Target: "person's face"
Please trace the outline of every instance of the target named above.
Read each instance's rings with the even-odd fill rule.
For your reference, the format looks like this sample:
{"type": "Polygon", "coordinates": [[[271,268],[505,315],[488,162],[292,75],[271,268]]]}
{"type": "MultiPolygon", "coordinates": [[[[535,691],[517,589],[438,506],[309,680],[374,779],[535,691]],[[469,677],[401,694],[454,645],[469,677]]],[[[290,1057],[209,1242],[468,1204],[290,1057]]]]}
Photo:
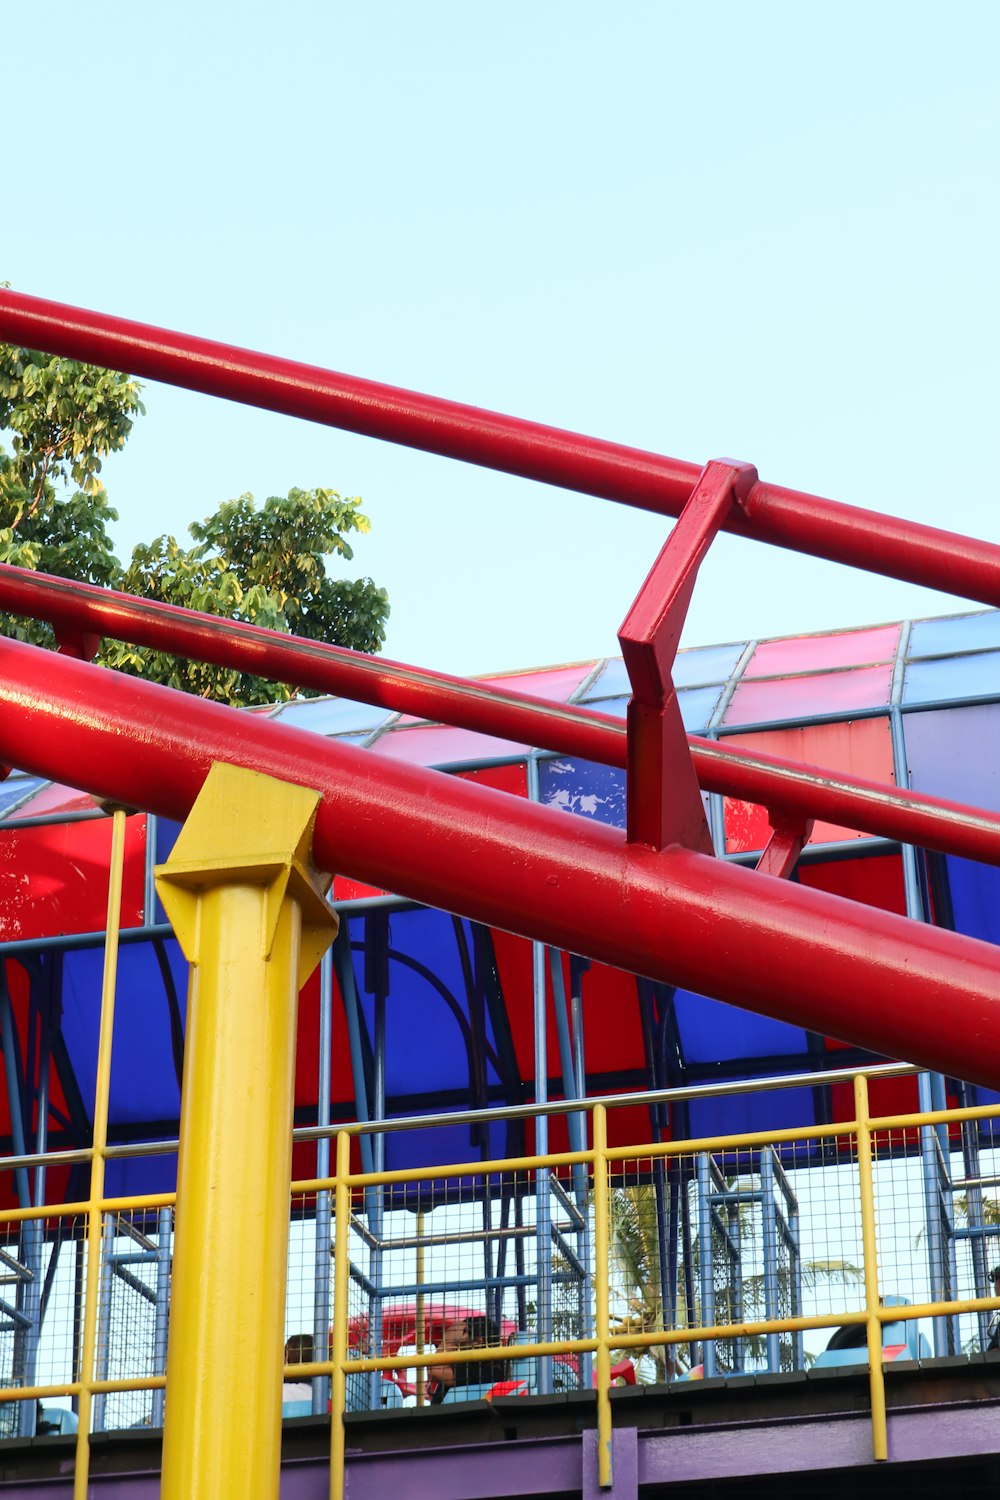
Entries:
{"type": "Polygon", "coordinates": [[[467,1321],[463,1319],[450,1322],[444,1326],[444,1342],[447,1347],[454,1348],[465,1348],[469,1342],[469,1333],[467,1321]]]}

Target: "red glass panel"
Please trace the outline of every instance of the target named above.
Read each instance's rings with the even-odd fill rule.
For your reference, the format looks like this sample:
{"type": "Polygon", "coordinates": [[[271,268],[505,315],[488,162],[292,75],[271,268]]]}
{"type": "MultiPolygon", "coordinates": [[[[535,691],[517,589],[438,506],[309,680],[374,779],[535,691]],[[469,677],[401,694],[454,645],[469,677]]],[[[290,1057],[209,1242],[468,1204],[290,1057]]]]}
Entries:
{"type": "MultiPolygon", "coordinates": [[[[9,940],[103,930],[106,924],[109,862],[112,823],[110,818],[78,823],[20,829],[0,826],[0,939],[9,940]]],[[[130,817],[126,824],[121,926],[141,925],[144,893],[146,824],[145,817],[130,817]]]]}
{"type": "MultiPolygon", "coordinates": [[[[876,1078],[869,1081],[869,1113],[874,1118],[916,1113],[919,1109],[917,1080],[914,1075],[897,1078],[876,1078]]],[[[873,1142],[876,1152],[898,1151],[901,1147],[914,1152],[919,1146],[919,1128],[909,1127],[902,1130],[878,1131],[873,1132],[873,1142]]],[[[833,1122],[851,1120],[855,1115],[854,1090],[851,1083],[833,1085],[830,1090],[833,1122]]],[[[947,1108],[957,1108],[957,1096],[949,1090],[946,1095],[947,1108]]],[[[949,1137],[957,1140],[960,1135],[960,1126],[954,1123],[949,1126],[949,1137]]],[[[827,1043],[833,1051],[841,1044],[827,1043]]]]}
{"type": "Polygon", "coordinates": [[[757,647],[742,680],[796,673],[811,673],[839,668],[894,661],[899,639],[899,625],[892,625],[859,631],[851,631],[825,636],[796,637],[764,642],[757,647]]]}
{"type": "Polygon", "coordinates": [[[890,697],[893,666],[889,663],[878,666],[823,673],[812,676],[786,677],[755,681],[742,681],[735,691],[725,716],[725,725],[777,722],[808,718],[830,714],[844,714],[887,705],[890,697]]]}
{"type": "MultiPolygon", "coordinates": [[[[595,669],[597,662],[593,662],[564,667],[514,673],[474,679],[486,687],[494,687],[511,692],[521,693],[556,703],[568,703],[571,697],[595,669]]],[[[425,723],[425,719],[415,715],[404,714],[398,721],[400,728],[425,723]]]]}
{"type": "Polygon", "coordinates": [[[372,745],[372,752],[427,767],[488,762],[524,755],[528,746],[449,726],[433,725],[418,725],[384,732],[372,745]]]}
{"type": "Polygon", "coordinates": [[[567,703],[573,694],[593,671],[597,662],[588,662],[569,666],[501,675],[481,679],[485,684],[559,703],[567,703]]]}
{"type": "Polygon", "coordinates": [[[97,805],[92,797],[88,794],[50,782],[41,788],[37,794],[22,805],[13,816],[17,818],[35,817],[60,812],[93,811],[97,805]]]}
{"type": "MultiPolygon", "coordinates": [[[[620,971],[595,964],[583,975],[584,1055],[588,1074],[636,1072],[636,1087],[645,1069],[642,1037],[635,978],[620,971]]],[[[520,1076],[529,1083],[534,1079],[534,1046],[532,947],[528,941],[497,930],[493,934],[499,974],[508,1012],[520,1076]]],[[[560,1076],[560,1056],[550,987],[549,991],[547,1039],[550,1078],[560,1076]]],[[[563,956],[564,980],[568,993],[569,977],[568,960],[563,956]]]]}
{"type": "Polygon", "coordinates": [[[902,862],[898,853],[879,856],[834,860],[818,864],[801,865],[798,876],[801,885],[820,890],[901,915],[907,914],[902,862]]]}
{"type": "MultiPolygon", "coordinates": [[[[725,742],[828,770],[843,772],[892,785],[894,781],[892,751],[888,719],[882,717],[725,737],[725,742]]],[[[755,804],[733,799],[725,799],[725,820],[728,852],[742,852],[763,848],[771,833],[765,810],[755,804]]],[[[817,821],[810,842],[819,843],[866,836],[856,831],[817,821]]]]}

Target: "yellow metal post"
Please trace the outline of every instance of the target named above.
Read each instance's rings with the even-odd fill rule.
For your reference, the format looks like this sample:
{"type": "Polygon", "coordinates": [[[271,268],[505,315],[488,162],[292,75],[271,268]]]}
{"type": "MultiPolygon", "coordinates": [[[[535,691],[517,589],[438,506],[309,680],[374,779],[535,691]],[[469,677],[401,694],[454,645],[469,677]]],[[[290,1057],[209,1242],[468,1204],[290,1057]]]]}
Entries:
{"type": "MultiPolygon", "coordinates": [[[[426,1338],[425,1296],[422,1290],[417,1294],[415,1313],[415,1352],[419,1355],[424,1353],[426,1338]]],[[[418,1242],[416,1252],[416,1284],[423,1287],[425,1277],[424,1214],[422,1210],[416,1212],[416,1234],[418,1242]]],[[[416,1368],[416,1405],[421,1408],[425,1403],[426,1370],[422,1365],[416,1368]]]]}
{"type": "Polygon", "coordinates": [[[100,1264],[103,1234],[102,1200],[104,1191],[111,1062],[125,844],[126,811],[118,806],[113,813],[105,955],[103,974],[94,1106],[84,1312],[80,1357],[81,1374],[74,1479],[74,1500],[86,1500],[89,1481],[90,1431],[92,1412],[92,1387],[98,1330],[97,1326],[100,1264]]]}
{"type": "Polygon", "coordinates": [[[331,1449],[330,1490],[331,1500],[343,1500],[345,1492],[345,1442],[344,1413],[346,1405],[346,1362],[348,1345],[349,1245],[351,1213],[350,1168],[350,1137],[345,1130],[337,1135],[336,1159],[334,1269],[334,1318],[331,1357],[333,1361],[331,1384],[331,1449]]]}
{"type": "Polygon", "coordinates": [[[876,1229],[872,1161],[872,1152],[867,1080],[862,1074],[855,1078],[856,1123],[861,1212],[871,1409],[873,1436],[873,1455],[876,1460],[886,1460],[888,1456],[886,1407],[878,1278],[876,1229]]]}
{"type": "Polygon", "coordinates": [[[607,1148],[607,1120],[605,1106],[596,1104],[593,1111],[594,1175],[594,1227],[596,1331],[597,1342],[596,1355],[598,1433],[598,1479],[600,1488],[610,1488],[612,1484],[612,1420],[610,1399],[610,1320],[609,1265],[610,1261],[609,1228],[610,1223],[607,1148]]]}
{"type": "Polygon", "coordinates": [[[280,1475],[281,1400],[297,1002],[298,992],[336,932],[336,919],[321,895],[328,884],[311,866],[311,838],[319,794],[245,770],[214,765],[166,865],[157,868],[157,888],[191,968],[181,1113],[175,1247],[168,1349],[162,1484],[164,1500],[277,1500],[280,1475]]]}

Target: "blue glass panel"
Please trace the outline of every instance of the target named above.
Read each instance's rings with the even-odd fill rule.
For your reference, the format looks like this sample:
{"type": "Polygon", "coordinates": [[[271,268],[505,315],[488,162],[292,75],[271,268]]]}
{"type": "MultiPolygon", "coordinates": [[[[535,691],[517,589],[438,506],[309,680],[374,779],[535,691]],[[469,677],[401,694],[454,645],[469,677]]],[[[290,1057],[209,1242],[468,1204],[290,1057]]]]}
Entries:
{"type": "Polygon", "coordinates": [[[320,698],[290,703],[279,710],[275,717],[282,725],[303,729],[326,736],[355,732],[369,732],[393,715],[383,707],[370,705],[340,698],[320,698]]]}
{"type": "Polygon", "coordinates": [[[158,817],[156,821],[156,832],[155,857],[156,863],[165,863],[175,844],[181,829],[181,824],[172,821],[167,819],[158,817]]]}
{"type": "Polygon", "coordinates": [[[1000,943],[1000,869],[947,855],[946,859],[955,928],[958,932],[996,944],[1000,943]]]}
{"type": "Polygon", "coordinates": [[[31,796],[46,783],[41,778],[17,776],[0,783],[0,818],[14,813],[20,804],[31,796]]]}
{"type": "MultiPolygon", "coordinates": [[[[684,726],[688,732],[698,732],[707,728],[723,690],[721,685],[679,691],[677,695],[684,726]]],[[[625,718],[629,700],[625,697],[588,702],[587,707],[620,718],[625,718]]]]}
{"type": "MultiPolygon", "coordinates": [[[[388,993],[386,1005],[386,1034],[385,1079],[387,1096],[454,1090],[468,1097],[473,1066],[469,1039],[469,1002],[461,954],[452,917],[442,912],[421,910],[392,913],[388,919],[388,993]]],[[[355,916],[350,924],[355,978],[369,1039],[374,1037],[374,995],[365,988],[365,962],[366,920],[355,916]]],[[[473,951],[469,923],[460,923],[471,964],[473,951]]],[[[484,1075],[487,1087],[499,1081],[497,1072],[487,1060],[484,1075]]],[[[495,1042],[489,1014],[484,1006],[484,1030],[487,1043],[495,1042]]]]}
{"type": "Polygon", "coordinates": [[[597,698],[616,697],[623,695],[627,698],[632,690],[623,658],[610,658],[598,678],[593,682],[579,701],[588,703],[597,698]]]}
{"type": "Polygon", "coordinates": [[[1000,611],[990,611],[955,617],[914,622],[909,638],[908,657],[914,658],[972,652],[1000,646],[1000,611]]]}
{"type": "Polygon", "coordinates": [[[805,1030],[693,993],[678,989],[674,1003],[683,1059],[689,1064],[777,1055],[806,1055],[808,1051],[805,1030]]]}
{"type": "Polygon", "coordinates": [[[748,643],[742,642],[717,646],[680,651],[676,656],[671,678],[677,688],[721,684],[728,681],[736,667],[748,643]]]}
{"type": "MultiPolygon", "coordinates": [[[[109,1122],[112,1126],[154,1120],[177,1120],[179,1112],[180,1093],[175,1069],[169,1006],[162,976],[152,943],[123,945],[119,958],[119,979],[114,1026],[109,1122]]],[[[99,948],[66,953],[64,961],[63,1004],[63,1030],[85,1106],[89,1109],[94,1096],[103,953],[99,948]]],[[[165,944],[182,1022],[185,1013],[187,992],[187,966],[177,944],[171,940],[165,944]]]]}
{"type": "Polygon", "coordinates": [[[599,712],[608,714],[622,719],[626,717],[629,700],[629,697],[618,697],[613,699],[592,701],[587,704],[587,708],[599,712]]]}
{"type": "Polygon", "coordinates": [[[723,691],[722,685],[679,691],[677,696],[685,729],[689,732],[697,732],[706,729],[723,691]]]}
{"type": "Polygon", "coordinates": [[[542,804],[590,817],[615,827],[624,828],[626,818],[625,772],[619,769],[585,762],[559,759],[539,761],[539,799],[542,804]]]}
{"type": "MultiPolygon", "coordinates": [[[[746,642],[684,650],[677,653],[672,674],[673,683],[678,688],[723,684],[729,680],[746,647],[746,642]]],[[[596,681],[589,688],[581,701],[592,702],[596,699],[630,695],[631,687],[623,658],[611,658],[596,681]]]]}
{"type": "Polygon", "coordinates": [[[1000,812],[1000,764],[993,748],[1000,742],[1000,705],[991,704],[971,707],[906,714],[903,718],[906,753],[912,787],[919,791],[1000,812]]]}
{"type": "Polygon", "coordinates": [[[137,1158],[112,1158],[106,1165],[106,1191],[109,1196],[127,1196],[176,1191],[177,1159],[175,1152],[168,1155],[137,1158]]]}
{"type": "Polygon", "coordinates": [[[910,662],[905,669],[903,704],[946,701],[981,696],[1000,697],[1000,650],[972,655],[956,656],[924,661],[910,662]]]}
{"type": "MultiPolygon", "coordinates": [[[[386,1136],[386,1164],[388,1170],[398,1170],[415,1165],[426,1166],[486,1158],[499,1159],[509,1153],[507,1126],[502,1122],[495,1122],[488,1127],[473,1133],[468,1126],[451,1126],[419,1131],[398,1131],[386,1136]]],[[[416,1200],[431,1201],[431,1196],[440,1197],[450,1190],[453,1196],[460,1183],[468,1184],[468,1179],[451,1179],[436,1184],[427,1182],[402,1185],[394,1191],[390,1190],[390,1201],[396,1205],[407,1202],[416,1207],[416,1200]]],[[[476,1189],[482,1184],[477,1180],[476,1189]]]]}
{"type": "Polygon", "coordinates": [[[697,1137],[765,1131],[815,1123],[815,1098],[812,1088],[770,1090],[765,1093],[715,1098],[710,1100],[694,1101],[689,1104],[691,1135],[697,1137]]]}
{"type": "MultiPolygon", "coordinates": [[[[155,828],[155,864],[165,863],[173,849],[181,829],[181,825],[172,821],[157,817],[155,828]]],[[[157,925],[169,921],[157,891],[155,898],[153,920],[157,925]]]]}

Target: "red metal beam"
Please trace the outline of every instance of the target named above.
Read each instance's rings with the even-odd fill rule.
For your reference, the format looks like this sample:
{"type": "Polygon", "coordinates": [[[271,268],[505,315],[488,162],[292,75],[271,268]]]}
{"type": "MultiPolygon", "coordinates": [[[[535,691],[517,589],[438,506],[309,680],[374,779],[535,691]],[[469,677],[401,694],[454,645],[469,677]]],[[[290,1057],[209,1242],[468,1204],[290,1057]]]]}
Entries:
{"type": "Polygon", "coordinates": [[[621,832],[464,781],[399,763],[12,641],[0,641],[0,756],[28,770],[176,819],[186,816],[213,760],[221,759],[320,790],[314,849],[321,866],[619,967],[693,989],[816,1031],[995,1088],[1000,1084],[1000,949],[675,847],[659,852],[626,843],[621,832]]]}
{"type": "MultiPolygon", "coordinates": [[[[620,720],[591,710],[566,707],[526,695],[196,612],[8,566],[0,566],[0,607],[17,614],[51,621],[71,637],[95,633],[373,704],[624,769],[627,762],[626,727],[620,720]]],[[[815,818],[926,848],[1000,865],[1000,814],[692,736],[688,740],[701,787],[759,804],[799,819],[815,818]]]]}
{"type": "MultiPolygon", "coordinates": [[[[127,371],[137,375],[299,417],[671,516],[679,515],[701,473],[701,466],[516,418],[204,339],[0,289],[0,339],[127,371]]],[[[1000,604],[1000,546],[769,484],[758,482],[724,528],[761,541],[898,578],[996,606],[1000,604]]]]}
{"type": "Polygon", "coordinates": [[[710,854],[712,844],[672,675],[674,661],[699,567],[722,524],[757,479],[755,468],[724,462],[708,463],[644,582],[618,634],[632,690],[627,712],[627,837],[658,850],[673,842],[710,854]]]}

